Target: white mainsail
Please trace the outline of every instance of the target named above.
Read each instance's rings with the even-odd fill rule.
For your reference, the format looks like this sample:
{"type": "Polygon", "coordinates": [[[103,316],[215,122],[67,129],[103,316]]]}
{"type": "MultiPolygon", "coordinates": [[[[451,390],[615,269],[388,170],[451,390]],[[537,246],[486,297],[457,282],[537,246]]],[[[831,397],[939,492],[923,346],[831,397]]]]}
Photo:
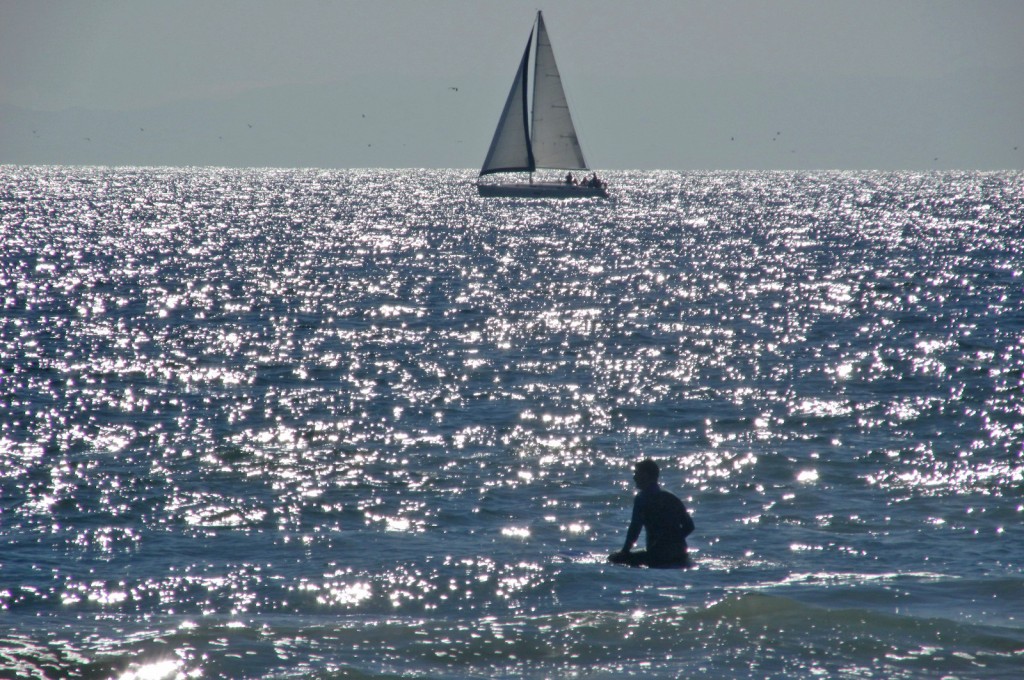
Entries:
{"type": "Polygon", "coordinates": [[[532,147],[536,167],[551,169],[587,169],[586,165],[573,123],[552,48],[541,13],[537,14],[537,43],[535,63],[532,121],[532,147]]]}
{"type": "Polygon", "coordinates": [[[532,126],[528,122],[527,77],[531,47],[534,35],[532,30],[483,166],[479,175],[501,172],[533,172],[536,168],[555,169],[587,169],[570,113],[542,14],[538,10],[536,31],[537,37],[534,77],[532,126]]]}

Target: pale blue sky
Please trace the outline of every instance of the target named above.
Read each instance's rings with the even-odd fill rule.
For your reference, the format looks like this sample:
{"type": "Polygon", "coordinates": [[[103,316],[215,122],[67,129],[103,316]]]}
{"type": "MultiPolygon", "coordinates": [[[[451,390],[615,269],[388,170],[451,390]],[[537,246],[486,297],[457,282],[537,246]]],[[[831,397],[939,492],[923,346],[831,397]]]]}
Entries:
{"type": "Polygon", "coordinates": [[[482,161],[537,8],[543,9],[588,160],[596,168],[680,169],[999,169],[1024,167],[1024,1],[905,0],[828,2],[823,0],[617,1],[394,2],[145,0],[64,2],[0,0],[0,163],[32,163],[324,167],[478,167],[482,161]]]}

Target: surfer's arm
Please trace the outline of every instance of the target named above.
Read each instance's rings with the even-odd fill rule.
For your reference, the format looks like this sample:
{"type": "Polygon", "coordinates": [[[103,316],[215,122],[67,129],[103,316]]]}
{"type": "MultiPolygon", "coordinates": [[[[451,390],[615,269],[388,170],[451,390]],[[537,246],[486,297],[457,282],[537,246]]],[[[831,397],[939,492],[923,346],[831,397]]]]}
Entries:
{"type": "Polygon", "coordinates": [[[643,527],[642,504],[639,494],[634,503],[632,515],[622,552],[629,552],[638,539],[643,527]]]}

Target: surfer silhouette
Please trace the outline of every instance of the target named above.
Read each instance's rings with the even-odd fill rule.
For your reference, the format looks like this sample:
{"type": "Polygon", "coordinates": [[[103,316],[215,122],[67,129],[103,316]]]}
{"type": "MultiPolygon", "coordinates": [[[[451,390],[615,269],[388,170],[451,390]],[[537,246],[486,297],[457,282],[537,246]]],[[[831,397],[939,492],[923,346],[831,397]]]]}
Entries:
{"type": "Polygon", "coordinates": [[[694,529],[694,524],[682,501],[673,494],[660,488],[658,484],[659,468],[655,462],[648,458],[635,465],[633,478],[639,491],[635,497],[631,520],[622,550],[610,555],[608,559],[611,563],[658,568],[680,568],[689,566],[686,538],[694,529]],[[642,529],[646,532],[646,550],[631,551],[639,536],[642,529]]]}

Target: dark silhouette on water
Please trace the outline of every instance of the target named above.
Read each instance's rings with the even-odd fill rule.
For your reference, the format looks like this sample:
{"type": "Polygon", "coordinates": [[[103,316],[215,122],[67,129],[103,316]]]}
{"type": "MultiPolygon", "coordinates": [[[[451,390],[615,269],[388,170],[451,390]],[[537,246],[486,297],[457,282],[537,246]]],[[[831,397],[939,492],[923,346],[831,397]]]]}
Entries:
{"type": "Polygon", "coordinates": [[[639,491],[635,498],[632,514],[623,549],[610,555],[608,559],[611,563],[658,568],[682,568],[690,565],[685,538],[694,530],[694,524],[682,501],[672,493],[661,489],[658,484],[659,466],[649,458],[635,464],[634,480],[639,491]],[[646,533],[646,550],[631,551],[639,536],[642,528],[646,533]]]}

